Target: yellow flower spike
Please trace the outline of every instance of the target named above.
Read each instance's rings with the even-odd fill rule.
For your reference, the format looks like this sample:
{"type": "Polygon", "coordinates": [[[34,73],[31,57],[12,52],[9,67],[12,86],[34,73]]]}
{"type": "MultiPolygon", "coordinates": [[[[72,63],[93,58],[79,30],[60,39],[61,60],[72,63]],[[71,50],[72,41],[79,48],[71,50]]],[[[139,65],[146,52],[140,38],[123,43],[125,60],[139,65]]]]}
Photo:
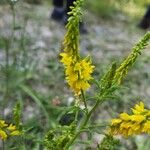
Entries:
{"type": "MultiPolygon", "coordinates": [[[[61,62],[62,62],[65,68],[65,74],[67,82],[72,90],[74,91],[75,95],[79,95],[81,94],[81,90],[85,91],[90,87],[89,80],[93,79],[91,76],[94,70],[94,67],[91,62],[90,57],[85,57],[87,58],[83,59],[80,57],[79,48],[79,29],[75,27],[79,25],[80,16],[79,18],[80,14],[73,13],[73,16],[69,20],[67,26],[67,32],[65,35],[63,43],[63,48],[64,52],[62,53],[60,53],[61,59],[60,63],[61,62]]],[[[78,6],[77,9],[78,11],[78,6]]],[[[74,11],[76,11],[75,9],[74,11]]]]}
{"type": "Polygon", "coordinates": [[[11,124],[6,128],[11,131],[12,131],[16,130],[16,126],[12,124],[11,124]]]}
{"type": "Polygon", "coordinates": [[[79,96],[82,92],[80,91],[85,91],[90,87],[89,80],[93,79],[91,75],[93,72],[95,67],[92,64],[92,63],[89,56],[83,59],[80,57],[79,48],[79,29],[77,28],[75,28],[79,25],[81,13],[76,13],[76,11],[78,12],[79,7],[76,7],[75,5],[75,9],[73,10],[73,14],[71,11],[72,16],[72,17],[69,18],[67,26],[66,25],[67,31],[64,38],[63,45],[63,53],[60,53],[61,58],[60,62],[62,62],[64,66],[65,70],[65,74],[67,82],[72,90],[73,90],[74,94],[79,96]]]}
{"type": "Polygon", "coordinates": [[[130,108],[132,109],[132,114],[130,115],[126,113],[121,113],[119,118],[113,119],[112,118],[111,125],[109,131],[111,135],[115,135],[119,134],[124,136],[126,137],[138,134],[146,133],[150,134],[150,110],[144,108],[144,105],[141,101],[140,103],[135,105],[134,108],[130,108]]]}
{"type": "Polygon", "coordinates": [[[5,131],[1,130],[0,131],[0,139],[5,140],[7,139],[7,135],[5,131]]]}
{"type": "Polygon", "coordinates": [[[70,56],[71,55],[64,53],[59,54],[62,56],[61,62],[64,64],[65,68],[65,73],[67,82],[71,88],[75,93],[76,95],[80,95],[81,94],[81,90],[85,91],[86,90],[90,87],[90,83],[89,85],[88,81],[94,78],[91,77],[92,72],[94,71],[94,67],[91,63],[90,59],[84,58],[86,59],[81,60],[76,59],[76,57],[70,56]]]}

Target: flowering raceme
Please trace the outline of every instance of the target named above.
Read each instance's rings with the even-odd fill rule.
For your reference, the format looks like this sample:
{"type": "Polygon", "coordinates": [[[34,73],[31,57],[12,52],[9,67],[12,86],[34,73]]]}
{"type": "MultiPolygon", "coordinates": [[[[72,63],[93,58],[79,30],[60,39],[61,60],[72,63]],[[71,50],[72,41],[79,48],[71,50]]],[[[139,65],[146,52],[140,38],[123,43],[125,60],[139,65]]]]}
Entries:
{"type": "Polygon", "coordinates": [[[144,106],[143,102],[138,103],[140,104],[136,104],[134,108],[131,108],[132,112],[132,114],[130,115],[126,113],[122,113],[120,114],[120,118],[113,119],[111,122],[110,130],[110,134],[115,135],[121,134],[122,135],[126,137],[138,134],[145,133],[150,133],[150,110],[144,108],[144,106]]]}
{"type": "Polygon", "coordinates": [[[4,120],[0,120],[0,139],[5,140],[9,137],[7,136],[16,136],[21,135],[21,132],[20,131],[16,129],[16,126],[12,124],[8,125],[4,120]]]}
{"type": "Polygon", "coordinates": [[[91,74],[92,74],[94,70],[94,66],[92,65],[91,61],[88,56],[87,58],[81,59],[79,51],[79,40],[80,38],[79,25],[82,16],[81,7],[83,3],[83,0],[77,0],[77,2],[76,0],[71,8],[71,11],[67,14],[70,16],[67,23],[66,27],[67,31],[64,37],[63,43],[62,44],[62,48],[64,52],[59,55],[63,58],[61,58],[61,62],[64,64],[65,68],[65,73],[67,82],[73,91],[74,91],[75,95],[79,95],[90,87],[89,80],[91,80],[92,79],[91,74]]]}
{"type": "Polygon", "coordinates": [[[79,61],[77,58],[66,53],[62,53],[60,54],[62,57],[61,62],[63,63],[65,67],[65,71],[66,79],[68,83],[71,88],[76,93],[74,94],[80,95],[82,89],[83,91],[87,90],[90,86],[91,85],[87,82],[92,79],[91,75],[94,69],[94,67],[91,63],[90,59],[88,57],[82,60],[79,59],[79,61]]]}

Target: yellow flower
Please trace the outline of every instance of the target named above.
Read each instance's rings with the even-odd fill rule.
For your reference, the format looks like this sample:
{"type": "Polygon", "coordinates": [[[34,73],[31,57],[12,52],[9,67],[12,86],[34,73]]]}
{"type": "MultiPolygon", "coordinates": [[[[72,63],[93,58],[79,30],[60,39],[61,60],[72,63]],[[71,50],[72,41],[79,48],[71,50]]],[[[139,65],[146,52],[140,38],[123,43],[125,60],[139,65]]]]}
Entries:
{"type": "Polygon", "coordinates": [[[95,67],[93,65],[92,66],[90,61],[89,63],[86,59],[85,57],[85,59],[81,61],[81,68],[82,66],[81,74],[81,78],[88,80],[91,80],[92,79],[91,74],[92,73],[93,73],[95,67]]]}
{"type": "Polygon", "coordinates": [[[125,121],[126,121],[130,120],[130,116],[126,113],[121,113],[120,116],[121,119],[125,121]]]}
{"type": "Polygon", "coordinates": [[[112,119],[110,128],[109,130],[110,134],[115,135],[120,134],[126,137],[131,136],[137,134],[145,133],[149,133],[150,135],[150,122],[149,118],[150,114],[150,110],[144,108],[144,105],[141,101],[140,103],[135,105],[134,110],[132,107],[132,114],[130,115],[126,113],[122,113],[120,114],[120,118],[112,119]]]}
{"type": "Polygon", "coordinates": [[[143,132],[148,133],[150,134],[150,121],[146,121],[148,122],[144,123],[143,132]]]}
{"type": "Polygon", "coordinates": [[[0,128],[2,128],[8,126],[8,124],[6,124],[4,120],[0,120],[0,128]]]}
{"type": "Polygon", "coordinates": [[[16,130],[16,126],[12,124],[11,124],[6,128],[11,131],[12,131],[16,130]]]}
{"type": "Polygon", "coordinates": [[[75,94],[79,95],[81,94],[81,90],[85,91],[86,90],[90,87],[89,80],[91,80],[92,79],[91,74],[92,74],[94,70],[94,66],[91,63],[90,59],[88,57],[82,60],[78,59],[75,57],[65,53],[61,53],[60,55],[62,56],[61,62],[63,63],[65,67],[65,71],[66,79],[68,83],[71,88],[75,93],[75,94]]]}
{"type": "Polygon", "coordinates": [[[136,104],[133,110],[133,107],[132,110],[133,114],[138,114],[142,113],[146,111],[146,109],[144,109],[144,104],[145,103],[141,102],[138,104],[140,105],[136,104]]]}
{"type": "Polygon", "coordinates": [[[146,119],[145,116],[141,115],[131,115],[130,117],[131,121],[138,123],[140,123],[146,119]]]}
{"type": "Polygon", "coordinates": [[[121,131],[122,130],[130,128],[132,125],[130,122],[122,122],[120,126],[121,131]]]}
{"type": "Polygon", "coordinates": [[[0,131],[0,137],[2,140],[6,140],[7,139],[7,135],[5,131],[1,130],[0,131]]]}
{"type": "Polygon", "coordinates": [[[12,136],[16,136],[21,135],[21,132],[18,130],[14,130],[16,131],[13,131],[9,134],[12,136]]]}
{"type": "Polygon", "coordinates": [[[121,123],[123,121],[120,119],[114,119],[111,121],[111,125],[117,125],[121,123]]]}
{"type": "Polygon", "coordinates": [[[62,57],[61,61],[63,64],[68,66],[69,65],[72,63],[72,59],[71,56],[66,53],[60,53],[61,58],[62,57]]]}
{"type": "Polygon", "coordinates": [[[8,126],[7,122],[6,124],[4,120],[0,120],[0,139],[5,140],[10,136],[15,136],[23,134],[18,130],[16,130],[16,126],[12,124],[9,124],[8,126]]]}

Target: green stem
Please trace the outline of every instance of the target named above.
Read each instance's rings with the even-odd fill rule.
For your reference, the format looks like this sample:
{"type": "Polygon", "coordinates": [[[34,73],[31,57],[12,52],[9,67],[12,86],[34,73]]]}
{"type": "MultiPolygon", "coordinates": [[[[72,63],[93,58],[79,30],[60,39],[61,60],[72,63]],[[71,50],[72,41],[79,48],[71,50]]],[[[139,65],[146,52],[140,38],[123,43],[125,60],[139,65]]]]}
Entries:
{"type": "Polygon", "coordinates": [[[15,7],[14,9],[15,5],[12,5],[12,9],[13,17],[13,31],[15,28],[15,21],[16,23],[15,18],[15,7]]]}
{"type": "Polygon", "coordinates": [[[3,139],[2,144],[2,146],[3,150],[5,150],[5,143],[3,139]]]}
{"type": "Polygon", "coordinates": [[[78,120],[79,108],[79,104],[80,106],[79,102],[79,98],[78,95],[75,99],[75,104],[74,104],[76,108],[75,111],[75,120],[74,120],[76,124],[78,120]]]}
{"type": "Polygon", "coordinates": [[[75,118],[75,122],[79,121],[78,120],[78,116],[79,112],[80,111],[76,110],[75,118]]]}
{"type": "Polygon", "coordinates": [[[84,104],[86,111],[87,115],[88,113],[88,109],[86,101],[85,95],[82,89],[81,88],[81,93],[84,104]]]}
{"type": "Polygon", "coordinates": [[[10,5],[12,12],[12,27],[11,40],[11,44],[13,44],[14,38],[14,32],[15,28],[16,24],[15,26],[16,22],[15,17],[15,8],[14,4],[10,4],[10,5]]]}
{"type": "Polygon", "coordinates": [[[88,122],[92,114],[101,103],[102,105],[103,101],[100,99],[99,98],[93,107],[90,111],[87,116],[83,122],[80,127],[80,129],[84,128],[84,125],[85,127],[88,122]]]}
{"type": "Polygon", "coordinates": [[[5,41],[5,47],[6,45],[5,50],[6,55],[5,53],[6,57],[5,59],[6,63],[5,67],[6,69],[6,87],[5,96],[6,100],[8,96],[9,91],[8,93],[9,85],[9,47],[8,40],[5,41]]]}
{"type": "MultiPolygon", "coordinates": [[[[5,106],[9,99],[9,42],[6,38],[5,41],[5,86],[6,84],[5,89],[4,97],[2,105],[2,113],[3,119],[5,119],[4,112],[5,106]]],[[[2,149],[5,150],[5,141],[3,141],[2,144],[2,149]]]]}
{"type": "Polygon", "coordinates": [[[74,136],[65,147],[65,149],[63,150],[68,150],[68,149],[73,143],[81,132],[82,128],[83,130],[84,128],[87,124],[92,114],[100,104],[104,103],[103,102],[101,98],[99,98],[93,107],[90,111],[85,118],[83,122],[79,128],[78,132],[74,135],[74,136]]]}
{"type": "Polygon", "coordinates": [[[100,124],[87,127],[89,128],[93,128],[104,127],[109,126],[108,123],[106,124],[100,124]]]}
{"type": "MultiPolygon", "coordinates": [[[[21,33],[21,37],[20,48],[22,49],[23,53],[23,65],[22,63],[23,67],[23,69],[24,67],[27,72],[27,68],[25,68],[25,66],[27,58],[27,52],[25,48],[25,39],[26,27],[28,19],[27,16],[24,20],[23,28],[21,33]]],[[[25,74],[26,76],[26,73],[25,74]]]]}

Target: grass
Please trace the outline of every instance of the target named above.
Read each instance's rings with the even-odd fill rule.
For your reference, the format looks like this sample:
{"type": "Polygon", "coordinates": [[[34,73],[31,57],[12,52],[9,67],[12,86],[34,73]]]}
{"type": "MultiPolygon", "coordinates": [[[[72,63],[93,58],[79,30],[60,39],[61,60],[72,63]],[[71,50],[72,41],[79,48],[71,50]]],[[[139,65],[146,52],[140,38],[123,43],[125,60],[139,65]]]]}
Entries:
{"type": "MultiPolygon", "coordinates": [[[[22,17],[27,17],[23,14],[29,14],[25,24],[25,27],[15,31],[15,41],[9,48],[9,54],[10,60],[7,67],[4,60],[0,62],[0,93],[1,101],[5,101],[5,109],[1,104],[1,113],[3,113],[3,109],[10,110],[18,100],[22,104],[22,108],[24,111],[22,120],[27,131],[27,132],[32,134],[27,138],[23,144],[20,144],[19,150],[30,149],[38,149],[43,136],[39,134],[41,130],[45,132],[50,127],[54,127],[58,122],[62,112],[66,111],[63,106],[68,105],[68,100],[72,98],[72,94],[66,85],[64,78],[63,68],[59,62],[58,56],[61,39],[62,34],[58,34],[65,31],[59,27],[60,26],[47,19],[47,17],[39,12],[45,10],[45,15],[49,10],[49,6],[44,5],[42,6],[31,6],[25,4],[23,9],[21,4],[17,8],[17,12],[20,12],[16,17],[17,24],[22,21],[18,20],[22,17]],[[42,36],[42,32],[40,32],[41,26],[46,27],[48,26],[51,33],[51,37],[45,37],[41,40],[47,44],[46,48],[41,48],[33,49],[36,40],[39,40],[39,37],[42,36]],[[7,98],[4,99],[5,95],[6,77],[8,77],[9,83],[8,91],[9,91],[7,98]],[[60,109],[52,103],[56,98],[62,103],[60,109]],[[20,32],[25,30],[25,34],[17,39],[20,32]],[[33,29],[37,27],[37,31],[33,29]],[[36,140],[33,136],[37,136],[36,140]]],[[[142,12],[144,7],[145,7],[146,1],[139,0],[122,6],[122,2],[111,0],[102,1],[98,0],[88,0],[86,5],[87,9],[94,13],[94,17],[98,20],[98,17],[95,17],[95,14],[104,18],[102,24],[97,23],[96,25],[92,19],[90,24],[92,28],[89,27],[91,33],[85,37],[81,36],[82,38],[83,52],[87,52],[90,48],[96,66],[95,77],[98,78],[107,70],[108,66],[112,60],[118,60],[123,58],[128,52],[133,43],[144,33],[136,29],[130,33],[130,28],[125,28],[126,24],[119,24],[119,30],[111,26],[116,25],[113,20],[110,19],[109,26],[107,20],[105,23],[105,18],[113,18],[114,15],[119,13],[122,9],[123,13],[127,13],[131,16],[137,16],[137,11],[142,12]],[[94,25],[101,26],[99,33],[93,31],[94,25]],[[120,39],[118,33],[122,32],[126,30],[125,34],[123,34],[123,39],[120,39]],[[111,45],[116,46],[112,49],[111,45]],[[126,8],[131,8],[130,11],[126,8]],[[136,9],[140,7],[140,10],[136,9]],[[101,36],[102,33],[105,36],[101,36]],[[109,43],[111,47],[108,47],[109,43]]],[[[137,94],[142,99],[149,100],[149,92],[145,90],[149,89],[149,62],[150,58],[149,53],[145,53],[135,65],[133,70],[125,80],[125,82],[128,87],[124,88],[116,100],[109,103],[105,103],[99,111],[103,114],[106,109],[109,111],[108,118],[116,114],[111,115],[114,110],[118,113],[132,106],[135,101],[132,99],[138,99],[137,94]],[[125,101],[123,106],[120,101],[125,101]]],[[[0,41],[0,51],[5,59],[6,54],[5,51],[6,45],[1,34],[0,41]]],[[[8,113],[5,117],[7,121],[11,121],[11,113],[8,113]]],[[[13,145],[13,141],[8,141],[6,145],[7,146],[13,145]]],[[[6,9],[6,13],[10,18],[11,13],[6,9]]],[[[3,27],[4,32],[8,30],[7,28],[3,27]]],[[[99,119],[96,113],[94,117],[99,119]]],[[[89,21],[90,17],[86,20],[89,21]]]]}

